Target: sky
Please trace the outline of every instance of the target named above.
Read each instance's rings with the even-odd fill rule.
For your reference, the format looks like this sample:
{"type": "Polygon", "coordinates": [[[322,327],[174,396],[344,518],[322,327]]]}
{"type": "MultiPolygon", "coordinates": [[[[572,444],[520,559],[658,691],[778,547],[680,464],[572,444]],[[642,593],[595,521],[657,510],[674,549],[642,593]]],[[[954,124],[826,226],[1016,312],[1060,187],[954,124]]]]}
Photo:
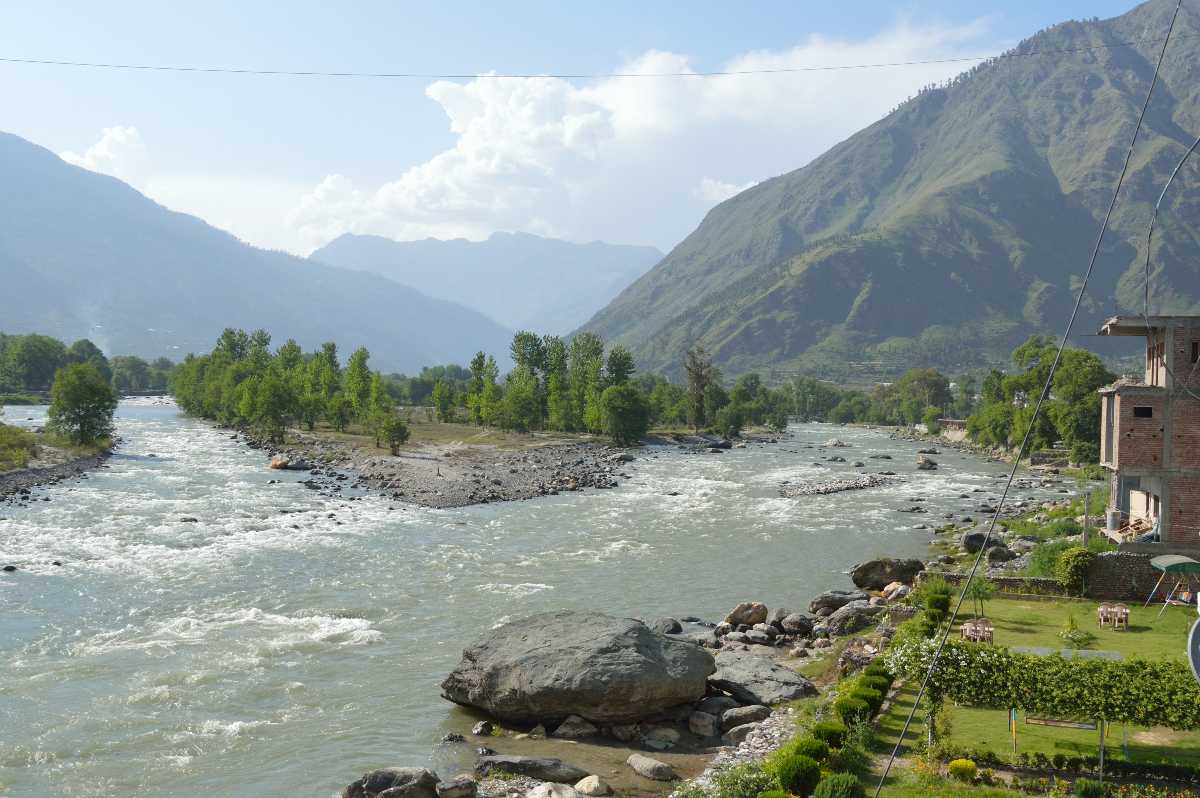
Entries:
{"type": "Polygon", "coordinates": [[[985,3],[936,0],[901,2],[717,2],[499,3],[296,2],[288,5],[224,2],[0,3],[0,58],[305,71],[397,72],[472,76],[455,79],[294,77],[110,70],[0,62],[0,128],[42,145],[72,163],[121,178],[169,208],[194,214],[256,245],[305,255],[344,232],[371,233],[399,239],[485,237],[496,231],[522,231],[570,240],[654,245],[666,252],[688,234],[715,204],[762,180],[800,167],[930,83],[946,80],[972,62],[802,73],[708,77],[496,78],[485,75],[589,75],[740,70],[977,57],[997,54],[1038,30],[1066,19],[1116,16],[1137,5],[1129,0],[1074,0],[985,3]]]}

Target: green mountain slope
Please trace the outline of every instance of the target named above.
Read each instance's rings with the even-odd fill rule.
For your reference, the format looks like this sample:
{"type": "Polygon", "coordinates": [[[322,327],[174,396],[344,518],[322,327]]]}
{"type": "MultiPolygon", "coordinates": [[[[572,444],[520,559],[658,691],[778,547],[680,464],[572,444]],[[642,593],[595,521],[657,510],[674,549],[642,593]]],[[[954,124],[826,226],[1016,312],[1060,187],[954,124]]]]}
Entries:
{"type": "MultiPolygon", "coordinates": [[[[583,327],[631,347],[643,367],[677,373],[687,346],[702,343],[731,374],[761,368],[780,376],[797,371],[845,379],[887,378],[914,364],[933,364],[950,370],[1004,361],[1013,345],[1032,332],[1061,331],[1123,159],[1175,3],[1153,0],[1114,20],[1063,23],[1036,35],[1012,51],[1016,56],[979,65],[945,86],[927,90],[802,168],[760,184],[713,208],[695,232],[583,327]]],[[[1187,6],[1181,14],[1078,329],[1087,334],[1103,314],[1141,309],[1145,224],[1166,176],[1200,129],[1200,65],[1194,55],[1200,31],[1200,12],[1187,6]]],[[[1200,313],[1200,192],[1195,191],[1200,162],[1177,177],[1155,241],[1154,310],[1200,313]]]]}
{"type": "Polygon", "coordinates": [[[118,180],[69,165],[49,151],[13,135],[0,132],[0,326],[7,333],[40,332],[68,340],[88,336],[109,353],[180,358],[188,352],[208,351],[224,327],[265,328],[280,342],[291,336],[307,349],[332,339],[347,353],[359,345],[369,346],[375,367],[412,371],[429,364],[467,361],[477,349],[506,353],[509,331],[473,310],[428,296],[380,276],[336,268],[282,253],[254,248],[196,218],[167,210],[118,180]]]}

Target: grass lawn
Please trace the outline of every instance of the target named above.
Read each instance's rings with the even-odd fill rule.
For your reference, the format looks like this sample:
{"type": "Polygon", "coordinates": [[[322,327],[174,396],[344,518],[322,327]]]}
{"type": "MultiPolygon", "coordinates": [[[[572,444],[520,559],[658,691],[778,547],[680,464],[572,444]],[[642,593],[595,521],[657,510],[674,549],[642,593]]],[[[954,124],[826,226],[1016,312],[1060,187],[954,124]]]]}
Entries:
{"type": "MultiPolygon", "coordinates": [[[[1098,628],[1095,621],[1097,601],[1028,601],[996,598],[987,602],[986,613],[995,625],[995,644],[1002,646],[1032,646],[1058,649],[1063,646],[1058,636],[1072,613],[1081,629],[1097,635],[1089,649],[1117,651],[1130,658],[1186,661],[1186,636],[1195,616],[1190,608],[1172,606],[1157,619],[1160,607],[1131,606],[1131,623],[1129,632],[1098,628]]],[[[1200,732],[1177,732],[1166,729],[1125,728],[1114,724],[1109,731],[1105,757],[1155,763],[1164,761],[1200,765],[1200,732]]],[[[949,741],[960,747],[991,750],[1004,759],[1012,758],[1012,743],[1005,711],[954,706],[948,709],[949,741]]],[[[1027,725],[1021,712],[1017,739],[1019,752],[1089,756],[1098,754],[1098,731],[1027,725]]],[[[917,684],[907,684],[891,708],[879,721],[880,748],[893,749],[915,697],[917,684]]],[[[926,734],[924,708],[917,713],[905,741],[902,755],[926,734]]]]}

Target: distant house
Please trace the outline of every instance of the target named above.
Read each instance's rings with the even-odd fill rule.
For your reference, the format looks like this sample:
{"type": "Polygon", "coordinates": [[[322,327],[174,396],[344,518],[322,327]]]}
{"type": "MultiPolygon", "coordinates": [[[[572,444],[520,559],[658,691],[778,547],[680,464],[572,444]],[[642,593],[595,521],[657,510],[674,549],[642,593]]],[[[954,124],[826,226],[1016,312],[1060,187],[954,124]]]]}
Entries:
{"type": "Polygon", "coordinates": [[[1200,316],[1121,316],[1109,319],[1100,330],[1101,335],[1146,337],[1145,374],[1139,379],[1124,378],[1100,391],[1102,399],[1101,464],[1109,471],[1110,491],[1107,524],[1109,536],[1121,542],[1151,542],[1177,547],[1200,547],[1200,316]]]}

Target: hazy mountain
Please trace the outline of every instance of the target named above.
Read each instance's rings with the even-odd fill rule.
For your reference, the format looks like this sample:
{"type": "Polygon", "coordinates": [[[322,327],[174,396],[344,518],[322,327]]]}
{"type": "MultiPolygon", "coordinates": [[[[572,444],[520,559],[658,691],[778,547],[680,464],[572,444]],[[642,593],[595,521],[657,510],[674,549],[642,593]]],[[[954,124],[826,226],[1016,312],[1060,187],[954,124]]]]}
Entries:
{"type": "Polygon", "coordinates": [[[526,234],[495,233],[485,241],[427,239],[403,242],[375,236],[343,235],[312,254],[310,258],[342,267],[373,272],[419,289],[436,297],[454,300],[486,314],[510,328],[564,334],[578,327],[663,257],[655,248],[601,243],[578,244],[526,234]]]}
{"type": "Polygon", "coordinates": [[[465,363],[478,348],[506,354],[510,332],[474,310],[428,296],[380,276],[336,268],[279,252],[256,249],[196,218],[167,210],[118,180],[69,165],[52,152],[10,134],[0,133],[0,286],[4,287],[0,330],[11,333],[37,331],[70,340],[87,335],[109,352],[178,358],[190,351],[208,351],[224,327],[266,328],[279,343],[292,336],[307,349],[334,339],[346,354],[357,345],[367,345],[378,368],[409,370],[450,361],[465,363]]]}
{"type": "MultiPolygon", "coordinates": [[[[1060,23],[1021,43],[1010,57],[979,65],[946,86],[925,91],[800,169],[760,184],[715,207],[689,237],[584,327],[633,348],[641,366],[678,372],[683,353],[692,342],[703,343],[729,372],[774,367],[777,377],[795,368],[826,377],[883,377],[911,364],[931,363],[951,369],[1005,359],[1010,348],[1033,331],[1061,331],[1117,177],[1175,2],[1153,0],[1114,20],[1060,23]]],[[[1091,334],[1101,314],[1140,311],[1146,222],[1167,175],[1200,130],[1200,61],[1194,56],[1200,18],[1186,8],[1181,13],[1078,329],[1091,334]]],[[[1196,191],[1200,160],[1195,158],[1174,182],[1154,244],[1154,309],[1200,313],[1200,192],[1196,191]]]]}

